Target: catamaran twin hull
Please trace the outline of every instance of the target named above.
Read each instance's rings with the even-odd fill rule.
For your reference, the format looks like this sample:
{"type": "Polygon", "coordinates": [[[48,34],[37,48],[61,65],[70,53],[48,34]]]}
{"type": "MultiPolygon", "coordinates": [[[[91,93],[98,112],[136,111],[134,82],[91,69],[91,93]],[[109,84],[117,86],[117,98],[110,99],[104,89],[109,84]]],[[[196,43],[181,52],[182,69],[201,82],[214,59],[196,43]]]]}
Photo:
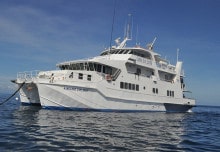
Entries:
{"type": "MultiPolygon", "coordinates": [[[[28,82],[30,83],[25,83],[23,87],[21,88],[19,92],[21,103],[24,105],[40,105],[40,100],[38,92],[38,89],[36,84],[32,83],[28,82]]],[[[20,88],[20,85],[22,85],[21,83],[17,83],[20,88]]]]}
{"type": "Polygon", "coordinates": [[[193,107],[192,103],[195,102],[191,99],[173,99],[165,97],[157,97],[145,94],[146,95],[134,94],[132,96],[130,92],[124,92],[124,91],[120,93],[120,90],[116,90],[112,91],[112,89],[106,89],[99,90],[95,88],[90,88],[86,87],[65,85],[60,84],[46,83],[39,83],[37,84],[31,83],[25,85],[20,92],[21,102],[24,104],[41,104],[42,108],[55,109],[71,110],[88,111],[103,111],[134,112],[155,111],[178,112],[186,112],[193,107]],[[119,92],[118,94],[121,98],[115,98],[115,92],[119,92]],[[108,93],[105,96],[105,93],[110,91],[113,93],[108,93]],[[134,100],[138,98],[140,100],[134,100]],[[107,91],[101,91],[105,90],[107,91]]]}

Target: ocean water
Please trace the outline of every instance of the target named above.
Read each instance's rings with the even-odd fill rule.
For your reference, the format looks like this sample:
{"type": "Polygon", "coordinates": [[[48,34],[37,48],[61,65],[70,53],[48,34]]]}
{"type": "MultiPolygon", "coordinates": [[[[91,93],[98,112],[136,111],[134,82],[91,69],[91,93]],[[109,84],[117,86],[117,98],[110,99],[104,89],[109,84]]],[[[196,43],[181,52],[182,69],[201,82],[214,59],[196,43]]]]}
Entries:
{"type": "MultiPolygon", "coordinates": [[[[196,151],[194,152],[220,151],[220,107],[216,107],[200,106],[193,108],[193,112],[189,113],[174,113],[156,112],[134,113],[95,112],[82,112],[70,111],[48,110],[35,106],[23,106],[14,98],[0,107],[0,151],[80,151],[78,152],[87,151],[103,151],[107,152],[116,151],[168,151],[166,152],[175,151],[196,151]]],[[[0,95],[1,102],[8,95],[0,95]]]]}

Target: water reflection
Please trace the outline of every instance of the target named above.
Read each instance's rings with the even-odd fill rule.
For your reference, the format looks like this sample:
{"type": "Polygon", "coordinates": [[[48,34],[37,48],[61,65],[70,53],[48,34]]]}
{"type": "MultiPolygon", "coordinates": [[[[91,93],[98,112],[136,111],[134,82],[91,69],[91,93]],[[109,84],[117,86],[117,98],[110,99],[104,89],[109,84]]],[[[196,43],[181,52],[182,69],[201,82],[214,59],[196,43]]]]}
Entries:
{"type": "Polygon", "coordinates": [[[149,113],[112,113],[90,112],[59,111],[53,110],[49,110],[33,107],[22,107],[14,114],[17,118],[14,123],[22,132],[20,135],[26,144],[22,145],[28,150],[38,149],[39,150],[56,150],[93,151],[150,151],[171,150],[173,149],[182,151],[182,148],[178,145],[181,143],[184,132],[184,127],[183,122],[186,114],[149,113]]]}

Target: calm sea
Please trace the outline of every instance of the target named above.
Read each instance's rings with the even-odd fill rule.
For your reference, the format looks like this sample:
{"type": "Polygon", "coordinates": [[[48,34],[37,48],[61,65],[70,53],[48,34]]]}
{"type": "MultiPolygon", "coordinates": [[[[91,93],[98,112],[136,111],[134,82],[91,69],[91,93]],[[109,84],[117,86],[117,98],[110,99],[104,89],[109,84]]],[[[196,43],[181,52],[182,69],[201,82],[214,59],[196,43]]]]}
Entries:
{"type": "MultiPolygon", "coordinates": [[[[8,102],[0,106],[0,151],[81,151],[107,151],[170,151],[196,151],[194,152],[220,151],[220,107],[206,107],[199,106],[194,108],[192,113],[170,113],[158,112],[136,113],[84,112],[51,110],[41,109],[41,107],[31,106],[21,106],[19,102],[13,99],[8,102]]],[[[0,95],[0,100],[4,99],[7,95],[0,95]]]]}

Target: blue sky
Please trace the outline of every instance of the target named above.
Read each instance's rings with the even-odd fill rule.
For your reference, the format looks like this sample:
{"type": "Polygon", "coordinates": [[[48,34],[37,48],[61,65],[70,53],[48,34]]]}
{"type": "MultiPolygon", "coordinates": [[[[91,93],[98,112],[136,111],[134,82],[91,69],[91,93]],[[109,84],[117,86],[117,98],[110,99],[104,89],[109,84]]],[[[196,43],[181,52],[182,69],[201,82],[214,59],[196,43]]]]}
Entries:
{"type": "MultiPolygon", "coordinates": [[[[56,69],[55,64],[64,61],[95,56],[99,54],[104,48],[109,47],[114,5],[114,0],[13,0],[0,0],[0,92],[12,92],[14,86],[9,80],[15,79],[17,72],[36,70],[47,70],[56,69]]],[[[197,104],[214,105],[220,106],[220,42],[220,0],[121,0],[117,0],[116,5],[116,13],[113,34],[113,39],[119,37],[123,37],[124,27],[128,14],[131,13],[133,17],[133,45],[137,41],[144,47],[156,37],[155,50],[175,64],[176,58],[176,49],[180,48],[180,54],[179,58],[184,62],[184,67],[186,78],[187,88],[193,92],[193,97],[197,99],[197,104]],[[138,27],[138,37],[135,36],[137,27],[138,27]]]]}

